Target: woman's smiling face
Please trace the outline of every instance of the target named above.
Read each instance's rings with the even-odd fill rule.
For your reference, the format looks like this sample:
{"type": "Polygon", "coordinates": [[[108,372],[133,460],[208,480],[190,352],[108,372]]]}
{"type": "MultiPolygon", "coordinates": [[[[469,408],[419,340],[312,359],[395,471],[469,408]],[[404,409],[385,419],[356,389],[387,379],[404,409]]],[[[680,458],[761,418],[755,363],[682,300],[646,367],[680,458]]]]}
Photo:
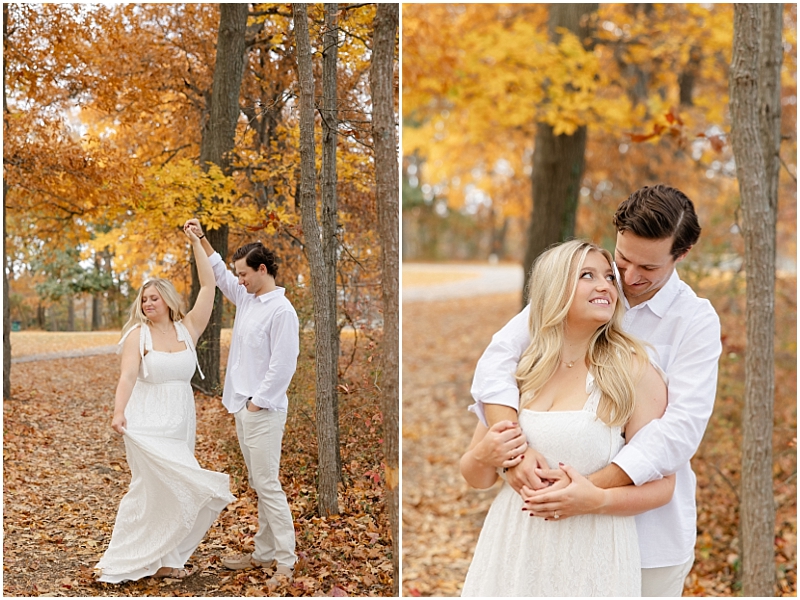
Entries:
{"type": "Polygon", "coordinates": [[[579,277],[573,301],[567,315],[567,322],[576,325],[584,323],[598,327],[610,321],[614,313],[618,297],[614,274],[612,266],[600,252],[589,251],[579,271],[579,277]]]}

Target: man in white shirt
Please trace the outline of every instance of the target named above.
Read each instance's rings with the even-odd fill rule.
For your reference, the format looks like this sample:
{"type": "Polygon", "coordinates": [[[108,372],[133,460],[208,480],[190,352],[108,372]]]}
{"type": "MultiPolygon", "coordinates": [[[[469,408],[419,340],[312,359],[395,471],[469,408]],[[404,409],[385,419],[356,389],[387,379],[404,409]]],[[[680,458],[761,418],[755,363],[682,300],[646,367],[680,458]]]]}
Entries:
{"type": "Polygon", "coordinates": [[[241,450],[248,470],[249,482],[258,495],[259,530],[254,539],[254,553],[223,558],[222,565],[234,570],[258,567],[274,569],[274,578],[280,577],[291,580],[295,561],[295,532],[289,505],[279,480],[281,445],[288,409],[287,390],[295,371],[299,348],[299,323],[295,310],[285,296],[285,290],[275,284],[277,265],[275,255],[259,242],[247,244],[236,251],[233,256],[235,275],[227,269],[221,256],[216,253],[205,237],[196,218],[186,221],[200,238],[213,268],[217,287],[237,307],[222,400],[226,409],[235,415],[236,428],[241,450]]]}
{"type": "MultiPolygon", "coordinates": [[[[665,506],[636,516],[642,564],[642,596],[681,596],[684,580],[693,563],[696,534],[695,477],[689,462],[698,447],[714,405],[721,342],[719,318],[708,300],[699,298],[679,277],[675,268],[699,238],[700,229],[692,202],[681,191],[661,184],[639,189],[618,207],[613,221],[617,229],[615,258],[627,311],[623,322],[626,330],[652,345],[651,357],[668,377],[668,406],[663,417],[646,425],[619,453],[611,464],[588,478],[598,487],[608,488],[631,484],[638,485],[676,473],[676,487],[672,500],[665,506]]],[[[485,425],[499,429],[501,421],[517,421],[519,394],[515,376],[518,361],[530,343],[527,307],[496,334],[477,365],[471,391],[476,403],[471,408],[485,425]]],[[[519,492],[524,485],[536,490],[545,486],[532,470],[537,466],[547,469],[540,454],[529,447],[518,464],[507,471],[508,482],[519,492]]],[[[548,510],[555,501],[557,511],[580,515],[594,512],[598,507],[581,505],[571,496],[567,478],[547,494],[548,510]]],[[[502,467],[501,460],[491,466],[502,467]]]]}

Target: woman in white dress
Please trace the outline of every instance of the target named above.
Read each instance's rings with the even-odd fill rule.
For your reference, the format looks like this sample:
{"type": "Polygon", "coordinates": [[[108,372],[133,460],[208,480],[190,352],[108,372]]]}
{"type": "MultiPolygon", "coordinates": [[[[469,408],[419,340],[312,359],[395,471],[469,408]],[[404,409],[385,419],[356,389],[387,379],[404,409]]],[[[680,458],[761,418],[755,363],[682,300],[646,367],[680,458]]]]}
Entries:
{"type": "Polygon", "coordinates": [[[184,229],[191,241],[201,287],[194,308],[184,316],[180,297],[170,282],[162,279],[152,279],[143,285],[131,309],[130,318],[123,329],[121,373],[116,392],[112,428],[124,438],[131,478],[130,489],[121,500],[109,547],[96,567],[99,581],[114,583],[150,576],[182,579],[192,574],[184,565],[219,514],[234,497],[230,492],[228,475],[202,469],[194,456],[196,419],[194,397],[190,382],[198,365],[195,346],[210,319],[215,293],[214,274],[199,239],[191,229],[184,229]]]}
{"type": "MultiPolygon", "coordinates": [[[[537,259],[530,277],[530,324],[532,343],[521,358],[517,373],[521,396],[518,423],[498,423],[490,430],[479,424],[470,447],[461,460],[462,473],[473,487],[491,487],[499,475],[496,469],[487,465],[503,460],[505,468],[517,465],[528,440],[554,470],[562,463],[576,479],[605,467],[628,440],[647,422],[662,415],[666,405],[666,387],[661,377],[647,361],[647,354],[641,343],[621,330],[623,308],[618,299],[610,253],[588,242],[570,241],[548,250],[537,259]]],[[[488,512],[461,595],[467,596],[640,596],[640,564],[636,526],[632,515],[668,503],[674,488],[674,476],[635,488],[631,486],[601,491],[609,496],[609,506],[626,506],[616,514],[579,515],[560,520],[557,513],[546,519],[530,517],[524,498],[505,482],[488,512]]]]}

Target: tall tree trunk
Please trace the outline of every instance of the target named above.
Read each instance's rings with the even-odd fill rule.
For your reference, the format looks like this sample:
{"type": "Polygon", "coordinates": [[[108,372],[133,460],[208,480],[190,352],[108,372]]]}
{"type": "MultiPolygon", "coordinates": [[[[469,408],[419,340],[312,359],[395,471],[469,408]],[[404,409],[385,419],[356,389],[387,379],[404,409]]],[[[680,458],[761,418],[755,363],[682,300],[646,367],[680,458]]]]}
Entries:
{"type": "Polygon", "coordinates": [[[321,240],[321,233],[316,214],[317,207],[314,134],[314,79],[308,25],[307,4],[292,4],[297,59],[298,77],[300,92],[300,150],[301,178],[300,185],[301,217],[310,269],[313,298],[316,359],[316,422],[318,445],[318,492],[319,514],[325,516],[339,513],[338,500],[338,489],[339,475],[336,463],[336,450],[333,445],[338,424],[333,420],[334,414],[332,410],[336,390],[330,388],[330,382],[335,380],[336,366],[331,364],[330,334],[331,318],[329,296],[336,291],[330,289],[321,240]]]}
{"type": "Polygon", "coordinates": [[[693,106],[693,95],[696,82],[700,73],[701,50],[699,46],[693,46],[689,52],[689,60],[678,77],[679,91],[679,101],[681,106],[693,106]]]}
{"type": "MultiPolygon", "coordinates": [[[[585,126],[579,127],[573,135],[555,135],[553,128],[545,123],[538,123],[536,133],[533,162],[532,185],[533,208],[527,238],[527,245],[523,265],[526,281],[533,263],[537,256],[553,244],[567,239],[574,235],[575,223],[581,180],[584,172],[587,131],[585,126]]],[[[589,33],[588,16],[597,9],[597,4],[551,4],[549,8],[548,30],[552,41],[557,42],[560,36],[557,30],[562,27],[586,39],[589,33]]],[[[523,305],[526,300],[523,293],[523,305]]]]}
{"type": "Polygon", "coordinates": [[[763,22],[762,26],[759,80],[760,125],[766,174],[767,196],[771,207],[777,214],[778,186],[780,167],[779,157],[781,136],[781,82],[780,78],[783,56],[782,35],[783,13],[783,4],[761,4],[763,22]]]}
{"type": "MultiPolygon", "coordinates": [[[[92,316],[90,329],[93,331],[97,331],[101,329],[102,325],[102,307],[103,291],[97,291],[92,294],[92,316]]],[[[103,272],[102,255],[100,252],[95,252],[94,259],[94,267],[95,275],[99,280],[103,272]]]]}
{"type": "MultiPolygon", "coordinates": [[[[208,170],[211,164],[218,165],[226,175],[231,173],[228,154],[234,147],[236,125],[240,114],[239,96],[245,65],[245,35],[249,5],[236,3],[221,3],[220,8],[220,18],[209,117],[202,134],[200,153],[200,162],[203,169],[208,170]]],[[[204,381],[196,373],[192,383],[201,390],[214,393],[220,390],[220,333],[222,318],[222,294],[217,289],[212,313],[208,326],[198,341],[198,360],[205,377],[204,381]]],[[[228,249],[228,225],[223,225],[216,229],[206,230],[209,243],[226,260],[228,249]]],[[[191,303],[195,303],[199,290],[199,282],[196,269],[193,265],[191,303]]]]}
{"type": "Polygon", "coordinates": [[[386,492],[392,536],[393,560],[393,596],[399,596],[399,451],[398,440],[399,418],[399,172],[397,148],[395,112],[394,60],[399,17],[397,4],[378,3],[374,27],[373,53],[370,72],[370,80],[373,108],[372,122],[376,180],[376,198],[382,253],[382,288],[384,321],[382,371],[382,402],[386,492]]]}
{"type": "MultiPolygon", "coordinates": [[[[3,298],[3,399],[11,399],[11,385],[10,381],[11,361],[11,337],[10,339],[11,327],[8,273],[8,261],[6,251],[6,202],[8,187],[4,178],[3,185],[3,298]]],[[[4,31],[7,7],[4,4],[4,31]]]]}
{"type": "Polygon", "coordinates": [[[323,57],[322,162],[322,190],[321,214],[323,262],[326,272],[328,295],[329,328],[327,332],[317,332],[317,335],[325,334],[330,337],[327,350],[331,353],[329,360],[332,366],[330,373],[330,380],[324,384],[332,390],[331,399],[332,405],[327,410],[332,410],[332,420],[335,426],[332,432],[333,440],[325,440],[325,444],[332,444],[336,455],[336,468],[337,478],[341,481],[341,458],[339,438],[338,383],[338,369],[340,341],[337,314],[337,257],[338,247],[336,238],[338,219],[337,194],[337,167],[336,163],[338,136],[337,64],[338,60],[338,3],[324,3],[325,21],[325,33],[323,37],[323,57]]]}
{"type": "Polygon", "coordinates": [[[71,294],[66,294],[67,314],[67,331],[75,331],[75,297],[71,294]]]}
{"type": "MultiPolygon", "coordinates": [[[[8,196],[8,187],[4,176],[3,181],[3,399],[11,399],[10,373],[11,369],[11,341],[10,337],[11,329],[8,272],[9,265],[7,256],[6,239],[6,200],[8,196]]],[[[6,86],[6,62],[3,61],[3,101],[4,131],[8,112],[6,86]]],[[[3,3],[3,32],[4,50],[7,43],[8,4],[3,3]]]]}
{"type": "Polygon", "coordinates": [[[759,91],[760,83],[761,69],[767,61],[761,43],[764,24],[761,5],[756,4],[735,4],[733,54],[730,76],[730,103],[732,130],[732,143],[742,204],[746,276],[746,337],[744,429],[741,485],[740,532],[742,543],[742,580],[744,596],[773,596],[775,589],[774,535],[775,517],[772,476],[772,444],[774,385],[774,287],[775,273],[776,207],[770,202],[765,161],[765,142],[761,129],[762,100],[766,99],[759,91]]]}
{"type": "Polygon", "coordinates": [[[102,329],[102,302],[103,296],[102,292],[97,292],[92,295],[92,313],[90,329],[92,331],[98,331],[102,329]]]}

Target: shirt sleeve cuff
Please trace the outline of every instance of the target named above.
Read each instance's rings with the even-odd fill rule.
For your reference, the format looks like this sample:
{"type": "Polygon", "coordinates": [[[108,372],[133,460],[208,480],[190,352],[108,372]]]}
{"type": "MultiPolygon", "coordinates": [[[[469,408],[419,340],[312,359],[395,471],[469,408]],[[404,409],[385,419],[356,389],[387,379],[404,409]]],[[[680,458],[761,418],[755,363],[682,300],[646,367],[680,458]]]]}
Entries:
{"type": "Polygon", "coordinates": [[[650,481],[654,481],[663,478],[661,474],[650,462],[645,455],[632,446],[626,444],[614,458],[612,462],[618,466],[628,475],[635,485],[639,486],[650,481]]]}
{"type": "Polygon", "coordinates": [[[500,392],[483,400],[477,400],[467,409],[471,412],[475,413],[483,425],[488,427],[488,423],[486,419],[484,405],[489,404],[500,405],[509,407],[519,412],[519,392],[516,390],[509,390],[504,392],[500,392]]]}
{"type": "Polygon", "coordinates": [[[220,254],[218,252],[214,252],[213,254],[209,256],[209,262],[212,267],[213,267],[221,262],[222,262],[222,258],[220,254]]]}

